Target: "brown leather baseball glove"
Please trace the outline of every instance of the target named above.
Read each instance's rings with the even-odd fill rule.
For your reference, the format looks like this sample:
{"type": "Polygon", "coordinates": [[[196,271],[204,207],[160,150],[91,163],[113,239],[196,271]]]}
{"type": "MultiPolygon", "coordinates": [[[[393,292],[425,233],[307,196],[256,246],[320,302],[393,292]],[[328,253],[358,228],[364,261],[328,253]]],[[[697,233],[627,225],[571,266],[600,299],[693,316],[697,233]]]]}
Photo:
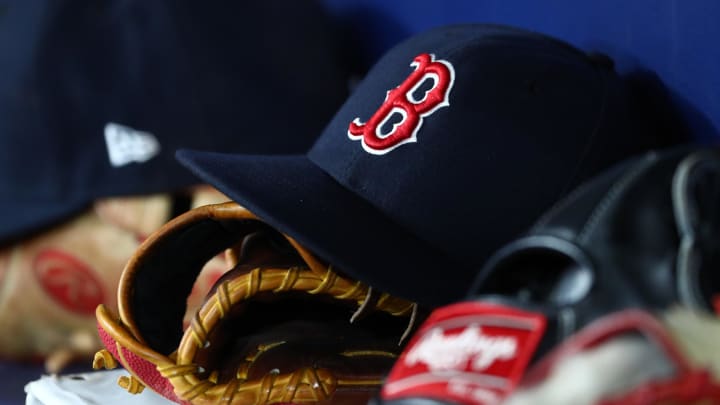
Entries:
{"type": "Polygon", "coordinates": [[[96,311],[100,336],[107,349],[96,353],[94,367],[114,368],[119,361],[132,375],[118,382],[131,392],[140,392],[145,385],[179,403],[201,404],[342,403],[364,403],[378,390],[385,375],[402,349],[401,343],[419,316],[415,303],[380,293],[324,263],[291,238],[277,231],[234,202],[197,208],[171,221],[145,241],[125,268],[120,281],[118,296],[119,317],[102,305],[96,311]],[[187,300],[197,275],[207,261],[225,251],[233,267],[218,280],[188,326],[183,325],[187,300]]]}

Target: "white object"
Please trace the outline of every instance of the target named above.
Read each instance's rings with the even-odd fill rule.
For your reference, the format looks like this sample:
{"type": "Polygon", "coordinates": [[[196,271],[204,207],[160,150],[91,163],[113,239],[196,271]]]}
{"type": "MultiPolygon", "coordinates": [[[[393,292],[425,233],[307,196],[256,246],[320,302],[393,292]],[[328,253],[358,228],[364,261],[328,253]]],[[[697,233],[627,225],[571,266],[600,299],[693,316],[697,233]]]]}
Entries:
{"type": "Polygon", "coordinates": [[[141,405],[175,405],[175,403],[146,388],[139,394],[131,394],[116,384],[120,377],[129,375],[127,371],[123,369],[100,371],[79,374],[57,375],[46,375],[35,381],[29,383],[25,386],[26,398],[26,405],[126,405],[130,403],[141,405]]]}
{"type": "Polygon", "coordinates": [[[606,397],[622,393],[647,381],[660,378],[666,378],[673,374],[672,366],[658,348],[648,341],[639,337],[619,336],[591,349],[560,359],[546,380],[534,387],[521,387],[509,397],[503,405],[529,405],[542,404],[565,405],[591,405],[606,397]]]}
{"type": "Polygon", "coordinates": [[[156,137],[150,133],[136,130],[132,128],[111,122],[106,124],[104,131],[105,138],[110,162],[113,167],[121,167],[134,162],[141,163],[147,161],[157,155],[160,150],[160,145],[156,137]]]}

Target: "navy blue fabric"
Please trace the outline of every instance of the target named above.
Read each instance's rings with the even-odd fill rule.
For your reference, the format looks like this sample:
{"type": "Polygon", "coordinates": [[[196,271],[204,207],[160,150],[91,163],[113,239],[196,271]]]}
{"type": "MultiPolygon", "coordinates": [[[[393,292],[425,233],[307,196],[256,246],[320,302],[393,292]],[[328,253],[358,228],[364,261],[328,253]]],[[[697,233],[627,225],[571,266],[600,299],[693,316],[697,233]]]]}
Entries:
{"type": "Polygon", "coordinates": [[[625,75],[643,72],[656,76],[662,86],[669,91],[673,108],[679,113],[690,129],[693,137],[704,142],[717,142],[720,136],[720,47],[716,44],[720,36],[720,2],[713,0],[680,1],[676,0],[614,0],[592,1],[564,0],[464,0],[442,1],[412,0],[323,0],[335,17],[351,27],[358,37],[365,39],[363,53],[367,59],[374,61],[395,44],[413,35],[441,25],[471,22],[508,24],[545,33],[568,42],[582,50],[603,52],[614,59],[619,74],[625,75]]]}
{"type": "Polygon", "coordinates": [[[0,2],[0,202],[0,241],[16,238],[63,219],[81,209],[96,198],[173,191],[199,181],[177,163],[173,154],[179,146],[247,153],[297,153],[306,151],[347,95],[351,67],[344,55],[343,35],[329,20],[321,5],[313,1],[278,0],[258,2],[225,1],[208,4],[187,0],[146,1],[140,0],[95,1],[87,0],[0,2]],[[146,162],[114,167],[110,164],[103,132],[109,121],[152,134],[159,141],[160,153],[146,162]]]}
{"type": "Polygon", "coordinates": [[[542,35],[507,27],[480,25],[445,26],[413,37],[389,51],[373,68],[334,117],[306,156],[266,157],[181,151],[177,156],[198,175],[319,254],[341,270],[384,291],[430,305],[444,304],[461,298],[477,270],[492,252],[519,234],[574,185],[624,157],[652,147],[667,144],[670,140],[645,133],[640,121],[629,113],[622,83],[604,58],[591,58],[568,45],[542,35]],[[350,140],[347,127],[353,120],[368,121],[390,91],[411,75],[413,58],[425,52],[453,65],[455,80],[446,106],[425,117],[415,142],[404,144],[382,155],[368,153],[357,140],[350,140]]]}
{"type": "Polygon", "coordinates": [[[16,405],[25,404],[26,396],[24,389],[25,385],[30,382],[41,378],[45,371],[43,366],[38,364],[10,362],[4,361],[0,361],[0,405],[16,405]]]}

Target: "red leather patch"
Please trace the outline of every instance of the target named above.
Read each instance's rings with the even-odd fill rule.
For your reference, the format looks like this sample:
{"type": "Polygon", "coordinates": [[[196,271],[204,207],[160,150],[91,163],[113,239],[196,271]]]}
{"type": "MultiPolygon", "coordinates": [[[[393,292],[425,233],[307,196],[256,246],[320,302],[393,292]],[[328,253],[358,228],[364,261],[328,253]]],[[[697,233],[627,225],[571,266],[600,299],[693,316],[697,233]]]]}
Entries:
{"type": "Polygon", "coordinates": [[[716,294],[713,298],[713,306],[715,311],[717,315],[720,315],[720,294],[716,294]]]}
{"type": "Polygon", "coordinates": [[[96,307],[105,301],[105,294],[101,283],[89,266],[70,254],[59,250],[47,249],[36,256],[33,267],[35,276],[46,293],[66,310],[84,316],[94,316],[96,307]]]}
{"type": "Polygon", "coordinates": [[[429,398],[465,404],[480,405],[499,404],[519,382],[544,332],[546,323],[544,315],[488,303],[476,302],[462,302],[437,309],[430,316],[411,341],[394,366],[381,393],[382,398],[389,400],[408,398],[429,398]]]}
{"type": "Polygon", "coordinates": [[[118,352],[118,346],[121,346],[113,337],[98,324],[98,334],[104,346],[120,364],[139,378],[141,382],[154,391],[167,398],[177,403],[183,403],[175,394],[172,386],[168,380],[162,377],[153,364],[122,347],[122,357],[126,362],[120,361],[121,357],[118,352]]]}
{"type": "Polygon", "coordinates": [[[118,352],[117,349],[116,342],[104,328],[99,324],[97,326],[98,330],[98,334],[102,343],[105,347],[113,356],[117,360],[119,360],[118,352]]]}
{"type": "Polygon", "coordinates": [[[141,380],[145,384],[159,394],[177,403],[184,403],[175,395],[173,387],[169,380],[163,377],[158,371],[155,365],[137,355],[125,348],[121,348],[123,356],[127,362],[126,367],[129,367],[141,380]]]}

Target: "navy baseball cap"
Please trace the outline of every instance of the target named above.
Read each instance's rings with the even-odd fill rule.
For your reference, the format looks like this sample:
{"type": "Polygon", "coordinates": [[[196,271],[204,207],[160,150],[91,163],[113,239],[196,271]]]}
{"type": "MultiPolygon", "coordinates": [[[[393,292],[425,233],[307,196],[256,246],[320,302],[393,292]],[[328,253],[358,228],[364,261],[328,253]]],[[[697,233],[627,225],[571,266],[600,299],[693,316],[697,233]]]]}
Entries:
{"type": "Polygon", "coordinates": [[[4,2],[0,10],[0,194],[0,241],[16,239],[69,217],[100,197],[167,192],[199,182],[174,159],[175,149],[186,147],[249,153],[304,153],[346,98],[353,70],[345,51],[344,36],[318,2],[289,0],[201,2],[188,0],[125,0],[107,1],[83,0],[33,1],[4,2]]]}
{"type": "Polygon", "coordinates": [[[641,130],[628,104],[624,86],[607,57],[590,56],[558,40],[511,27],[473,24],[441,27],[413,37],[391,49],[376,64],[337,113],[310,150],[303,155],[269,156],[180,150],[177,157],[197,175],[280,230],[288,234],[344,272],[383,291],[427,305],[438,305],[461,299],[478,270],[492,252],[525,230],[537,217],[577,183],[622,158],[665,142],[641,130]]]}

